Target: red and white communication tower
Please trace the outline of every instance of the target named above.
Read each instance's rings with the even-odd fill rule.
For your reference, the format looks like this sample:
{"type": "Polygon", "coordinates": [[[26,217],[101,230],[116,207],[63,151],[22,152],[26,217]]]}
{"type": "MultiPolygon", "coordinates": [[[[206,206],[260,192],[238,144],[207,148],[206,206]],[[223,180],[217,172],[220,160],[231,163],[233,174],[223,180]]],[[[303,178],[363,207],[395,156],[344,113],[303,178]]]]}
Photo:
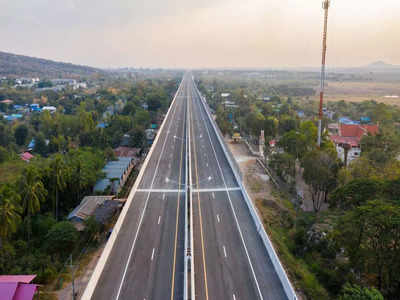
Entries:
{"type": "Polygon", "coordinates": [[[330,0],[323,0],[323,2],[322,6],[324,10],[324,28],[323,35],[322,58],[321,75],[320,90],[320,103],[319,110],[318,133],[318,146],[322,145],[321,144],[322,129],[323,107],[324,92],[325,86],[325,82],[326,62],[327,40],[328,15],[328,11],[330,6],[330,0]]]}

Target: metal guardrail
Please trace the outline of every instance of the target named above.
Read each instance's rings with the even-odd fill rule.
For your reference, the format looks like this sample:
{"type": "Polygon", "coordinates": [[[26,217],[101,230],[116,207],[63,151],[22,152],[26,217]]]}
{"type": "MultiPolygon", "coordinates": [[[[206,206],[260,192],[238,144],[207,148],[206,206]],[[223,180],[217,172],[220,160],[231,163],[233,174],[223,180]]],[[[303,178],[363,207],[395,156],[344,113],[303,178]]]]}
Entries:
{"type": "Polygon", "coordinates": [[[226,146],[223,140],[223,137],[214,120],[211,115],[211,113],[205,100],[196,86],[196,90],[202,101],[201,101],[209,119],[216,133],[218,139],[230,165],[232,169],[237,181],[240,186],[243,195],[249,210],[258,232],[261,238],[270,258],[276,272],[280,280],[286,295],[289,300],[298,300],[297,296],[289,279],[269,238],[266,232],[255,207],[246,190],[243,184],[242,179],[242,175],[239,168],[237,163],[232,154],[226,146]]]}

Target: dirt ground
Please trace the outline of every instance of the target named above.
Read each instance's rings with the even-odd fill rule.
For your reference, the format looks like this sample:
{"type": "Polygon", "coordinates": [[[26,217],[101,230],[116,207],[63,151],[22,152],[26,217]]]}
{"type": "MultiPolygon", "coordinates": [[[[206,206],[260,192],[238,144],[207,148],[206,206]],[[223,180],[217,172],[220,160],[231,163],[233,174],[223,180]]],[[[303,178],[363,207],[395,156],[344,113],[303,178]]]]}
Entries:
{"type": "MultiPolygon", "coordinates": [[[[244,143],[236,144],[231,142],[231,140],[226,138],[225,140],[233,155],[238,163],[243,175],[245,186],[254,203],[257,199],[265,199],[272,200],[279,202],[272,193],[273,188],[273,184],[270,179],[261,166],[257,163],[256,158],[250,154],[247,147],[244,143]]],[[[302,171],[298,166],[296,174],[296,189],[303,199],[301,207],[303,211],[314,211],[311,195],[307,186],[302,177],[302,171]]],[[[327,204],[323,204],[321,210],[326,209],[327,204]]]]}
{"type": "MultiPolygon", "coordinates": [[[[326,101],[339,101],[341,100],[353,102],[360,102],[364,101],[373,100],[384,103],[390,105],[395,105],[400,106],[400,86],[396,83],[390,82],[355,82],[347,81],[345,82],[328,82],[326,89],[325,97],[326,101]],[[392,98],[386,96],[398,96],[399,98],[392,98]]],[[[319,98],[316,95],[315,100],[319,100],[319,98]]]]}
{"type": "Polygon", "coordinates": [[[263,199],[271,199],[274,197],[271,193],[272,188],[269,176],[265,174],[265,171],[261,168],[257,162],[255,157],[250,154],[245,144],[241,143],[236,144],[231,142],[231,140],[227,139],[225,140],[233,155],[238,163],[243,175],[244,181],[245,186],[247,190],[253,201],[260,198],[263,199]]]}
{"type": "MultiPolygon", "coordinates": [[[[85,261],[82,262],[80,267],[76,274],[75,283],[75,291],[77,295],[76,300],[80,299],[87,285],[100,257],[105,246],[104,244],[100,247],[93,253],[85,259],[89,260],[86,264],[85,261]]],[[[57,292],[58,298],[60,300],[72,300],[72,283],[68,283],[62,289],[57,292]]]]}

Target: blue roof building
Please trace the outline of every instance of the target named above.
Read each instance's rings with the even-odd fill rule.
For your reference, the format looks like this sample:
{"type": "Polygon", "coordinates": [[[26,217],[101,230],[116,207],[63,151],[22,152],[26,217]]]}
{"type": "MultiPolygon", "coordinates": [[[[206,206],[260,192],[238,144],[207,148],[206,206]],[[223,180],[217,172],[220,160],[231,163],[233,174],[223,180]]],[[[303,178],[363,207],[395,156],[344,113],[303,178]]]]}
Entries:
{"type": "Polygon", "coordinates": [[[94,188],[94,192],[102,192],[106,191],[110,186],[111,192],[117,194],[125,183],[134,165],[134,160],[130,157],[118,157],[118,160],[108,162],[106,166],[102,170],[105,174],[105,178],[97,182],[94,188]]]}

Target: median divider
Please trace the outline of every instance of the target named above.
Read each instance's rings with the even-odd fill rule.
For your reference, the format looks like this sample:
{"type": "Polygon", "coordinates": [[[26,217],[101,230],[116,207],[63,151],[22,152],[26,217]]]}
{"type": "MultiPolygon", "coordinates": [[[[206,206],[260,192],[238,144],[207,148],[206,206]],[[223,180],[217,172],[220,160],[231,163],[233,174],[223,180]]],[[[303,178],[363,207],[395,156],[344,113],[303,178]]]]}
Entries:
{"type": "Polygon", "coordinates": [[[201,94],[196,85],[195,86],[198,94],[201,100],[201,102],[205,110],[214,130],[230,166],[241,189],[242,194],[245,200],[260,237],[267,251],[276,272],[280,280],[286,295],[289,300],[296,300],[298,299],[294,289],[288,277],[270,240],[265,230],[254,204],[250,198],[243,184],[242,178],[242,174],[237,163],[229,149],[227,148],[223,139],[223,136],[211,115],[211,113],[205,99],[201,94]]]}
{"type": "Polygon", "coordinates": [[[182,87],[183,80],[182,80],[165,117],[154,141],[148,153],[133,187],[130,192],[128,196],[127,200],[110,237],[94,270],[83,294],[80,300],[90,300],[92,297],[102,272],[109,257],[118,235],[132,202],[145,171],[149,161],[156,146],[160,136],[174,104],[177,96],[182,87]]]}

